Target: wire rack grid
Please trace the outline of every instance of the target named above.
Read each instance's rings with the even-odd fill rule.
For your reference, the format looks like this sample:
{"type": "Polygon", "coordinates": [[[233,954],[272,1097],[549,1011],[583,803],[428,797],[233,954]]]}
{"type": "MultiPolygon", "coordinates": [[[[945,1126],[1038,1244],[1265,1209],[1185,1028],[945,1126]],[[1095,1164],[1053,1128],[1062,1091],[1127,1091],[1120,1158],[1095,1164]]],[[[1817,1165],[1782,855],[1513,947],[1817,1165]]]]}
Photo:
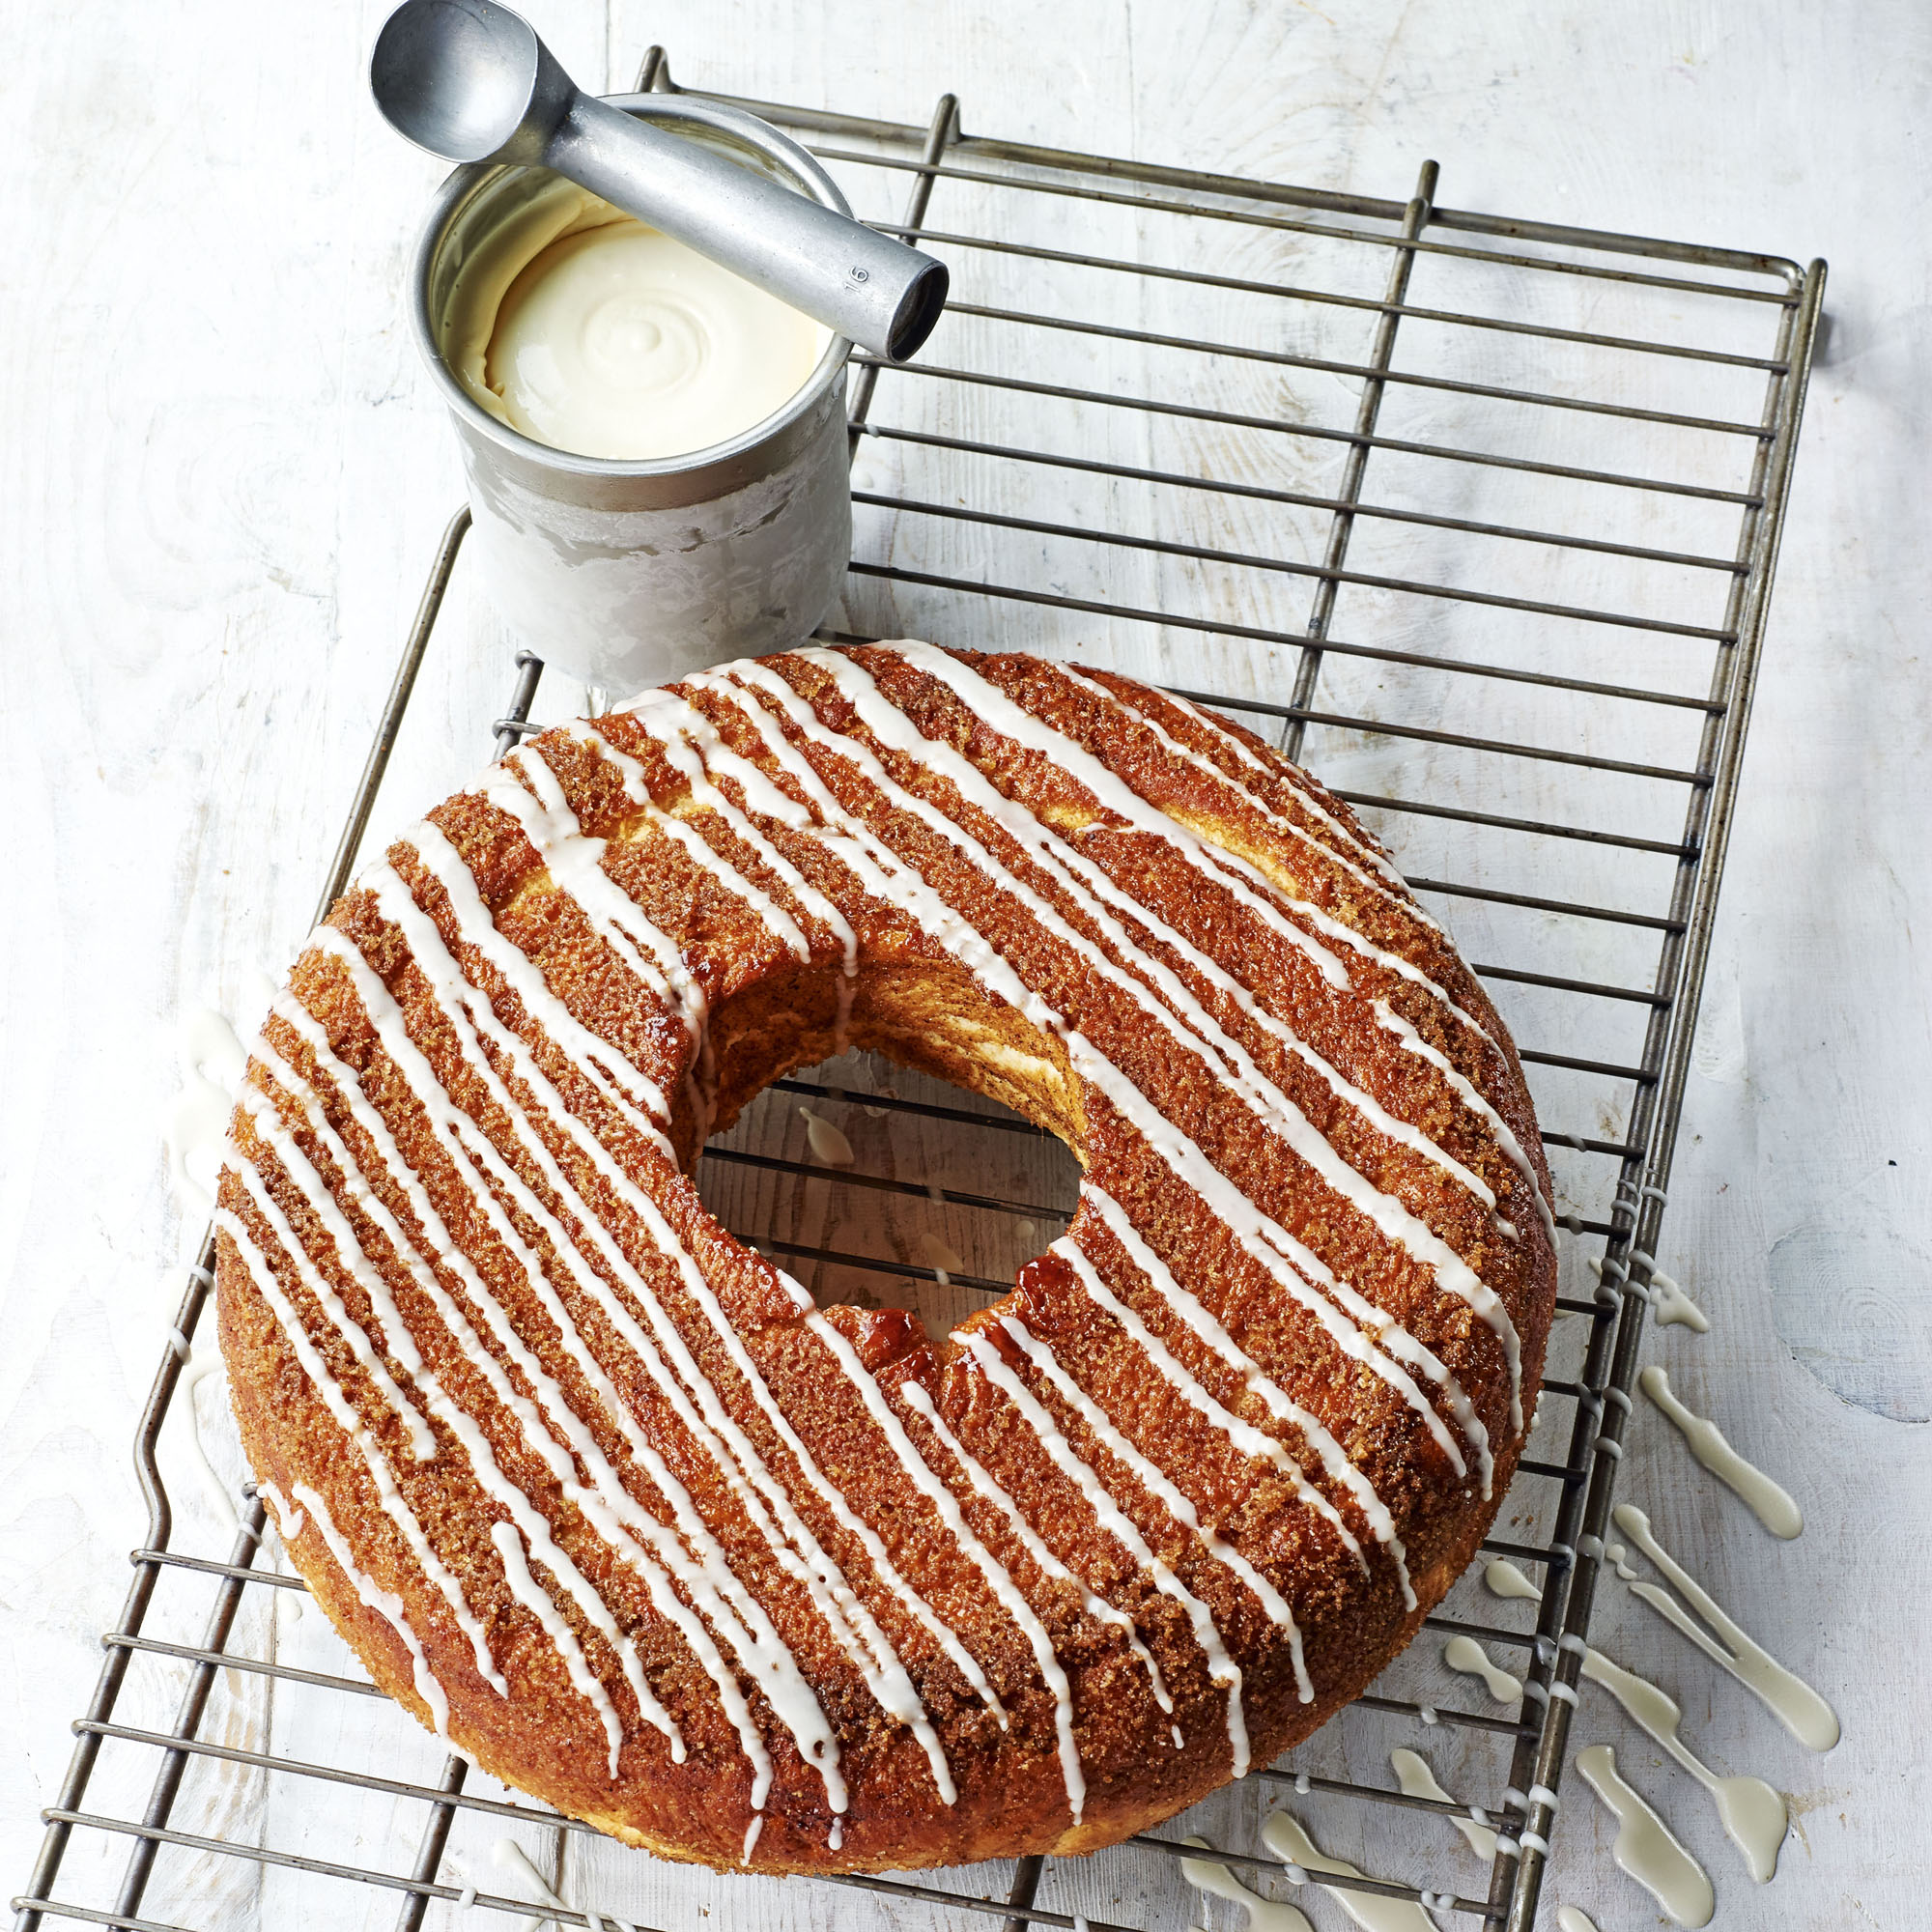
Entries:
{"type": "MultiPolygon", "coordinates": [[[[1151,677],[1267,731],[1360,810],[1452,926],[1511,1022],[1535,1089],[1568,1237],[1546,1422],[1485,1550],[1537,1568],[1545,1585],[1532,1628],[1451,1598],[1430,1627],[1502,1648],[1525,1685],[1512,1716],[1448,1707],[1396,1668],[1316,1739],[1227,1799],[1113,1854],[903,1878],[706,1882],[718,1915],[823,1926],[838,1918],[1132,1932],[1185,1921],[1180,1859],[1205,1855],[1266,1891],[1293,1869],[1256,1842],[1257,1804],[1293,1800],[1394,1878],[1322,1872],[1336,1896],[1378,1894],[1526,1931],[1534,1923],[1652,1274],[1825,278],[1824,265],[1443,208],[1433,161],[1402,203],[969,136],[949,95],[923,127],[740,99],[808,140],[876,223],[950,259],[956,296],[923,361],[901,369],[860,356],[850,400],[858,536],[838,640],[897,635],[1019,644],[1151,677]],[[1409,1795],[1359,1767],[1395,1734],[1458,1751],[1458,1799],[1409,1795]],[[1477,1803],[1504,1832],[1485,1887],[1456,1882],[1447,1825],[1477,1803]],[[1221,1829],[1210,1850],[1183,1839],[1208,1813],[1221,1829]]],[[[448,1868],[465,1832],[511,1832],[581,1900],[557,1924],[611,1924],[628,1861],[627,1923],[695,1924],[679,1874],[524,1802],[424,1743],[300,1605],[242,1470],[233,1540],[182,1548],[160,1458],[211,1289],[212,1236],[192,1272],[136,1438],[150,1525],[29,1886],[14,1902],[18,1932],[54,1918],[159,1932],[222,1923],[423,1923],[530,1907],[448,1868]]],[[[778,1083],[705,1156],[706,1198],[826,1298],[868,1299],[883,1284],[938,1321],[999,1293],[1073,1197],[1071,1164],[1036,1129],[950,1094],[845,1065],[778,1083]],[[863,1158],[833,1170],[799,1141],[799,1104],[844,1109],[863,1158]]],[[[461,512],[444,534],[318,909],[350,878],[469,525],[461,512]]],[[[497,754],[527,731],[543,666],[522,656],[497,754]]],[[[639,90],[678,90],[653,48],[639,90]]]]}

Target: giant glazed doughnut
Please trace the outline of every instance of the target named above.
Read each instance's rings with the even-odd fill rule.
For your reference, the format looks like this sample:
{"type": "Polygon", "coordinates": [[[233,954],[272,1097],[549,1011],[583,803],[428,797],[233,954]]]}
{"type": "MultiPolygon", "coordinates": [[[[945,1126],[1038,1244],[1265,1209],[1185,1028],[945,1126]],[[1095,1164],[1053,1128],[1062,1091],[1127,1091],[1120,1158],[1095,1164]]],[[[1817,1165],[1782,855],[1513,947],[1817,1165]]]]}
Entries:
{"type": "Polygon", "coordinates": [[[1307,1735],[1376,1677],[1471,1558],[1513,1474],[1540,1378],[1557,1272],[1540,1140],[1515,1051],[1477,981],[1350,810],[1258,737],[1126,678],[904,642],[736,663],[535,738],[390,849],[316,931],[255,1045],[219,1189],[219,1319],[243,1441],[296,1565],[382,1688],[497,1776],[628,1841],[674,1858],[764,1871],[864,1870],[1098,1848],[1166,1818],[1307,1735]],[[773,1078],[851,1047],[872,1049],[1012,1107],[1069,1144],[1085,1171],[1077,1214],[1007,1296],[942,1337],[902,1312],[826,1307],[714,1220],[690,1176],[704,1142],[773,1078]]]}

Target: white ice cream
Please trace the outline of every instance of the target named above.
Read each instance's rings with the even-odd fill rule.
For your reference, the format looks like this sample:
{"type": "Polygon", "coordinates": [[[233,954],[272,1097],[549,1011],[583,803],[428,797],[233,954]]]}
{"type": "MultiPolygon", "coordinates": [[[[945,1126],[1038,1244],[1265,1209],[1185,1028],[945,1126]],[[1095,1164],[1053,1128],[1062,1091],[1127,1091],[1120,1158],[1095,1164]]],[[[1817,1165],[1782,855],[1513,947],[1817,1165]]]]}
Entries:
{"type": "Polygon", "coordinates": [[[803,387],[830,340],[825,327],[687,247],[571,184],[559,181],[495,236],[457,280],[450,311],[452,361],[467,389],[484,409],[521,433],[555,448],[592,457],[645,460],[688,454],[727,440],[768,417],[803,387]]]}

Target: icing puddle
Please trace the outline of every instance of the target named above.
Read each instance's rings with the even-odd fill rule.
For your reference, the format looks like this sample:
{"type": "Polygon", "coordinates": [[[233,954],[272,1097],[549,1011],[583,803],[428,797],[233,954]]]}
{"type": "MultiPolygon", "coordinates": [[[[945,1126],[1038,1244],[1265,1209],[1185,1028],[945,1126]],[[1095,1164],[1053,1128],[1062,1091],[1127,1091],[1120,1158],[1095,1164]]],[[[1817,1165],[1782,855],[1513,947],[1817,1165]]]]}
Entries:
{"type": "MultiPolygon", "coordinates": [[[[1433,1920],[1417,1902],[1332,1887],[1321,1888],[1364,1932],[1437,1932],[1433,1920]]],[[[1266,1819],[1260,1830],[1264,1844],[1277,1857],[1307,1874],[1322,1873],[1350,1878],[1364,1877],[1356,1866],[1323,1854],[1296,1820],[1286,1811],[1277,1811],[1266,1819]]]]}
{"type": "MultiPolygon", "coordinates": [[[[1700,1335],[1710,1332],[1710,1321],[1698,1305],[1672,1277],[1653,1267],[1647,1284],[1635,1284],[1649,1305],[1653,1321],[1660,1326],[1684,1325],[1700,1335]]],[[[1628,1280],[1628,1272],[1620,1262],[1605,1264],[1601,1257],[1588,1257],[1587,1265],[1599,1281],[1609,1280],[1613,1285],[1628,1280]]]]}
{"type": "Polygon", "coordinates": [[[1747,1868],[1758,1883],[1768,1883],[1776,1872],[1778,1854],[1788,1824],[1783,1796],[1756,1776],[1719,1776],[1683,1743],[1679,1735],[1683,1713],[1676,1702],[1657,1686],[1612,1662],[1602,1651],[1588,1650],[1582,1666],[1585,1677],[1605,1689],[1639,1726],[1712,1797],[1724,1831],[1743,1855],[1747,1868]]]}
{"type": "Polygon", "coordinates": [[[230,1023],[218,1011],[207,1007],[184,1013],[179,1024],[177,1046],[181,1090],[171,1108],[165,1127],[170,1183],[185,1221],[197,1225],[213,1211],[214,1191],[223,1160],[229,1123],[247,1059],[230,1023]]]}
{"type": "Polygon", "coordinates": [[[1697,1304],[1671,1276],[1653,1268],[1649,1283],[1652,1317],[1660,1326],[1682,1324],[1699,1334],[1709,1333],[1710,1321],[1697,1304]]]}
{"type": "Polygon", "coordinates": [[[805,1122],[810,1153],[815,1160],[828,1165],[848,1166],[854,1163],[854,1151],[846,1135],[837,1124],[808,1107],[800,1106],[797,1111],[805,1122]]]}
{"type": "Polygon", "coordinates": [[[1709,1877],[1653,1809],[1618,1773],[1612,1748],[1599,1744],[1577,1753],[1576,1767],[1619,1823],[1612,1855],[1618,1867],[1645,1888],[1675,1924],[1689,1929],[1708,1924],[1715,1911],[1715,1893],[1709,1877]]]}
{"type": "Polygon", "coordinates": [[[1801,1509],[1784,1489],[1737,1452],[1715,1423],[1692,1412],[1671,1390],[1666,1370],[1654,1364],[1644,1369],[1638,1380],[1643,1392],[1676,1428],[1697,1462],[1747,1504],[1765,1529],[1782,1540],[1795,1540],[1804,1527],[1801,1509]]]}
{"type": "Polygon", "coordinates": [[[200,1383],[213,1378],[218,1383],[225,1376],[225,1362],[216,1347],[194,1348],[187,1359],[177,1386],[176,1399],[184,1404],[189,1426],[189,1439],[196,1463],[210,1499],[220,1520],[232,1531],[240,1528],[240,1520],[230,1493],[212,1459],[203,1432],[198,1406],[200,1383]]]}
{"type": "Polygon", "coordinates": [[[1758,1645],[1658,1542],[1646,1513],[1626,1503],[1613,1510],[1614,1524],[1657,1568],[1681,1596],[1641,1578],[1624,1560],[1625,1552],[1614,1546],[1609,1552],[1617,1574],[1630,1590],[1664,1617],[1718,1664],[1759,1698],[1800,1742],[1818,1753],[1833,1749],[1841,1734],[1838,1719],[1825,1698],[1758,1645]]]}
{"type": "MultiPolygon", "coordinates": [[[[1644,1511],[1625,1503],[1612,1513],[1618,1531],[1656,1567],[1669,1587],[1646,1579],[1631,1567],[1625,1546],[1609,1545],[1605,1556],[1625,1585],[1758,1698],[1801,1743],[1819,1752],[1831,1750],[1841,1735],[1838,1719],[1827,1700],[1756,1643],[1659,1541],[1644,1511]]],[[[1681,1705],[1661,1687],[1593,1648],[1583,1651],[1582,1677],[1607,1693],[1672,1763],[1702,1789],[1754,1882],[1767,1885],[1775,1876],[1790,1821],[1785,1797],[1761,1777],[1719,1774],[1683,1740],[1681,1705]]],[[[1717,1895],[1710,1876],[1645,1798],[1620,1774],[1611,1747],[1595,1744],[1577,1753],[1576,1770],[1617,1822],[1613,1861],[1651,1894],[1669,1920],[1685,1928],[1703,1927],[1714,1916],[1717,1895]]],[[[1803,1514],[1789,1492],[1734,1450],[1714,1422],[1695,1414],[1671,1390],[1666,1371],[1653,1364],[1639,1378],[1643,1393],[1684,1439],[1698,1463],[1741,1498],[1769,1532],[1788,1542],[1803,1533],[1803,1514]]],[[[1211,1860],[1188,1860],[1181,1869],[1191,1885],[1246,1908],[1252,1932],[1307,1932],[1308,1919],[1293,1904],[1263,1898],[1211,1860]]],[[[1264,1843],[1289,1865],[1291,1883],[1312,1882],[1316,1873],[1359,1878],[1359,1869],[1323,1854],[1294,1817],[1278,1811],[1262,1828],[1264,1843]]],[[[1434,1922],[1417,1903],[1323,1887],[1363,1932],[1420,1932],[1434,1922]]],[[[1518,1703],[1524,1687],[1475,1640],[1460,1634],[1444,1644],[1443,1662],[1451,1669],[1479,1679],[1498,1703],[1518,1703]]],[[[1456,1804],[1420,1752],[1398,1747],[1388,1760],[1404,1795],[1456,1804]]],[[[1542,1603],[1543,1589],[1514,1562],[1496,1557],[1482,1572],[1489,1593],[1507,1601],[1542,1603]]],[[[1485,1812],[1442,1814],[1486,1863],[1495,1857],[1498,1833],[1485,1812]]],[[[1704,1332],[1709,1324],[1668,1279],[1653,1276],[1662,1321],[1676,1320],[1704,1332]]],[[[1579,1907],[1556,1908],[1558,1932],[1598,1932],[1593,1921],[1579,1907]]]]}
{"type": "MultiPolygon", "coordinates": [[[[1181,1876],[1195,1889],[1242,1907],[1247,1915],[1247,1932],[1315,1932],[1307,1917],[1292,1902],[1265,1898],[1238,1880],[1225,1864],[1210,1859],[1185,1859],[1180,1861],[1181,1876]]],[[[1261,1836],[1268,1851],[1287,1864],[1286,1881],[1297,1886],[1312,1882],[1317,1874],[1352,1879],[1366,1876],[1356,1866],[1323,1854],[1297,1821],[1286,1811],[1271,1814],[1262,1826],[1261,1836]]],[[[1435,1922],[1417,1901],[1327,1886],[1321,1887],[1363,1932],[1439,1932],[1435,1922]]],[[[1452,1894],[1424,1894],[1439,1908],[1446,1907],[1452,1894]]],[[[1196,1836],[1182,1841],[1205,1850],[1208,1842],[1196,1836]]],[[[1422,1776],[1434,1784],[1433,1776],[1419,1758],[1422,1776]]]]}
{"type": "Polygon", "coordinates": [[[1450,1638],[1444,1647],[1443,1662],[1451,1669],[1460,1673],[1478,1677],[1483,1681],[1491,1697],[1498,1703],[1507,1705],[1519,1702],[1523,1694],[1523,1683],[1510,1672],[1496,1665],[1478,1642],[1466,1635],[1460,1634],[1450,1638]]]}
{"type": "MultiPolygon", "coordinates": [[[[1390,1753],[1390,1761],[1404,1794],[1410,1797],[1420,1797],[1452,1804],[1458,1802],[1439,1783],[1426,1760],[1412,1749],[1397,1748],[1390,1753]]],[[[1466,1816],[1450,1816],[1447,1821],[1463,1834],[1474,1854],[1487,1864],[1494,1859],[1498,1833],[1485,1821],[1486,1815],[1473,1812],[1466,1816]]]]}
{"type": "MultiPolygon", "coordinates": [[[[1839,1724],[1828,1702],[1754,1642],[1658,1541],[1645,1512],[1626,1503],[1614,1511],[1615,1525],[1661,1572],[1677,1593],[1638,1577],[1621,1545],[1605,1551],[1619,1579],[1764,1702],[1798,1740],[1823,1752],[1838,1739],[1839,1724]]],[[[1682,1707],[1662,1689],[1594,1648],[1584,1651],[1581,1675],[1612,1696],[1634,1722],[1706,1793],[1753,1879],[1762,1885],[1774,1878],[1789,1820],[1784,1797],[1761,1777],[1719,1775],[1681,1739],[1682,1707]]],[[[1611,1747],[1595,1745],[1578,1753],[1576,1767],[1619,1822],[1614,1861],[1644,1886],[1680,1926],[1701,1926],[1716,1908],[1711,1880],[1655,1811],[1617,1772],[1611,1747]]],[[[1665,1370],[1652,1365],[1639,1378],[1643,1392],[1684,1437],[1699,1463],[1740,1496],[1772,1533],[1789,1541],[1803,1530],[1802,1513],[1788,1493],[1734,1451],[1714,1424],[1694,1414],[1671,1391],[1665,1370]]],[[[1511,1682],[1471,1639],[1458,1636],[1444,1650],[1448,1666],[1482,1678],[1495,1696],[1511,1682]]],[[[1497,1598],[1541,1603],[1542,1591],[1516,1565],[1498,1557],[1484,1568],[1485,1586],[1497,1598]]],[[[1391,1760],[1406,1794],[1447,1798],[1428,1768],[1414,1753],[1399,1753],[1391,1760]]],[[[1596,1932],[1580,1909],[1564,1905],[1557,1914],[1562,1932],[1596,1932]]]]}
{"type": "MultiPolygon", "coordinates": [[[[1315,1932],[1306,1916],[1291,1903],[1264,1898],[1240,1882],[1225,1864],[1207,1859],[1182,1859],[1179,1864],[1183,1879],[1196,1889],[1245,1909],[1248,1932],[1315,1932]]],[[[1182,1842],[1206,1849],[1208,1841],[1192,1835],[1182,1842]]]]}
{"type": "MultiPolygon", "coordinates": [[[[598,1932],[639,1932],[630,1921],[585,1908],[569,1906],[555,1891],[518,1843],[507,1837],[496,1839],[491,1852],[492,1862],[508,1875],[526,1896],[528,1903],[571,1918],[581,1917],[598,1932]]],[[[522,1922],[526,1928],[539,1927],[553,1922],[548,1915],[522,1922]]],[[[474,1887],[466,1887],[471,1906],[474,1902],[474,1887]]]]}
{"type": "Polygon", "coordinates": [[[1501,1598],[1524,1600],[1538,1603],[1542,1601],[1543,1592],[1516,1564],[1506,1558],[1495,1558],[1489,1562],[1484,1571],[1484,1582],[1492,1593],[1501,1598]]]}

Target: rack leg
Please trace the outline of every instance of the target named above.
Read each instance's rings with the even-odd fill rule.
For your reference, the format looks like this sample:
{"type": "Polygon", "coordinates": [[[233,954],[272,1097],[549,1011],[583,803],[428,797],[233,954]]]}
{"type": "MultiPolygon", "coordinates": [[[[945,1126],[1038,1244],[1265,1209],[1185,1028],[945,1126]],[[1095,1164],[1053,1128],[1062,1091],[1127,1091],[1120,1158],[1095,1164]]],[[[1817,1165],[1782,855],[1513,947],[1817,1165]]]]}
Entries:
{"type": "MultiPolygon", "coordinates": [[[[141,1837],[134,1842],[115,1908],[116,1914],[128,1918],[137,1918],[161,1840],[156,1837],[141,1837]]],[[[190,1754],[183,1750],[169,1750],[158,1772],[142,1822],[159,1829],[168,1823],[190,1754]]],[[[172,1734],[185,1741],[194,1738],[203,1718],[218,1666],[210,1661],[195,1664],[172,1734]]],[[[224,1649],[246,1584],[242,1577],[226,1578],[219,1589],[202,1647],[214,1653],[224,1649]]],[[[258,1495],[249,1507],[229,1558],[239,1568],[252,1567],[266,1522],[266,1506],[258,1495]]]]}
{"type": "MultiPolygon", "coordinates": [[[[1369,452],[1366,439],[1374,434],[1386,386],[1380,373],[1371,373],[1365,381],[1355,425],[1356,442],[1350,448],[1324,559],[1324,570],[1338,572],[1346,560],[1369,452]]],[[[1337,579],[1328,575],[1320,582],[1306,629],[1309,643],[1303,648],[1290,702],[1296,713],[1312,706],[1321,663],[1321,642],[1327,638],[1337,595],[1337,579]]],[[[1379,318],[1369,359],[1372,372],[1385,372],[1391,365],[1401,304],[1405,301],[1416,251],[1401,246],[1394,253],[1385,298],[1389,306],[1379,318]]],[[[1420,170],[1415,196],[1407,206],[1402,229],[1405,239],[1417,239],[1432,217],[1439,164],[1427,159],[1420,170]]],[[[1283,750],[1299,762],[1307,721],[1298,716],[1290,724],[1283,750]]]]}
{"type": "Polygon", "coordinates": [[[1002,1932],[1029,1932],[1030,1920],[1027,1915],[1034,1903],[1043,1870],[1044,1859],[1036,1855],[1022,1858],[1018,1862],[1007,1901],[1012,1914],[1003,1923],[1002,1932]]]}
{"type": "MultiPolygon", "coordinates": [[[[426,1886],[437,1880],[457,1807],[449,1804],[440,1804],[432,1808],[417,1861],[411,1877],[426,1886]]],[[[413,1890],[407,1894],[397,1919],[397,1932],[419,1932],[429,1900],[425,1891],[413,1890]]],[[[452,1797],[462,1791],[469,1768],[463,1759],[453,1755],[446,1761],[439,1788],[452,1797]]]]}

